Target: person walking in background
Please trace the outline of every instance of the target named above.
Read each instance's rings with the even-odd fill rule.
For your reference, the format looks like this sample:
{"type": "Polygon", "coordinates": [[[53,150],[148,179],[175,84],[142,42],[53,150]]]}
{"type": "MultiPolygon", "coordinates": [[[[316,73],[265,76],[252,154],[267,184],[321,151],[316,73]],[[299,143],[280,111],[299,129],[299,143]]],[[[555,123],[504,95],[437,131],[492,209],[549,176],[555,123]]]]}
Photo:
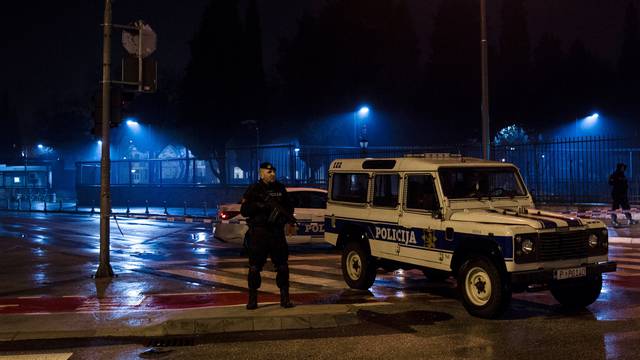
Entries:
{"type": "Polygon", "coordinates": [[[620,206],[623,210],[625,215],[629,221],[629,224],[637,224],[637,221],[632,219],[628,197],[628,182],[624,173],[626,170],[626,164],[622,163],[617,163],[615,171],[609,177],[608,183],[612,188],[612,210],[611,217],[613,226],[618,226],[620,225],[617,220],[617,215],[615,212],[620,206]]]}

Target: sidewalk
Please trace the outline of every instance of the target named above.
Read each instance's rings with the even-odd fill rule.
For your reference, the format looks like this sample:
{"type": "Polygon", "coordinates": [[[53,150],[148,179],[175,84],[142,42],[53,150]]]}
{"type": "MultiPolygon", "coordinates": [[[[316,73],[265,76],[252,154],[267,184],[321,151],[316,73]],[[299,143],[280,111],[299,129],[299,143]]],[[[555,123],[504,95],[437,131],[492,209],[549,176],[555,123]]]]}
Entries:
{"type": "Polygon", "coordinates": [[[359,323],[357,313],[360,308],[383,306],[387,303],[358,304],[302,305],[289,309],[283,309],[276,303],[261,303],[258,309],[251,311],[246,310],[243,305],[157,312],[76,313],[46,314],[36,316],[24,315],[4,315],[0,324],[0,341],[12,341],[42,339],[84,338],[99,337],[146,337],[181,336],[250,331],[320,328],[354,325],[359,323]]]}

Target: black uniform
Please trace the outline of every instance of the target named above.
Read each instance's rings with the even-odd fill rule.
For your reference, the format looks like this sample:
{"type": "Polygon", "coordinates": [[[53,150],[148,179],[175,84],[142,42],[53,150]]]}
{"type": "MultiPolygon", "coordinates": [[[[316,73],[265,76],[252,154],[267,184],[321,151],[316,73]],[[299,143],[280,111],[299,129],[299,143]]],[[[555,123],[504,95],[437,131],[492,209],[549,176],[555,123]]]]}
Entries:
{"type": "Polygon", "coordinates": [[[610,175],[609,180],[609,185],[612,186],[612,193],[611,193],[613,202],[612,206],[612,210],[616,210],[621,206],[623,210],[629,210],[630,208],[627,192],[628,192],[628,182],[624,172],[626,169],[626,165],[620,163],[618,164],[615,172],[610,175]]]}
{"type": "Polygon", "coordinates": [[[285,236],[284,229],[285,224],[293,221],[293,208],[284,185],[278,182],[268,184],[261,180],[247,188],[242,200],[241,214],[248,218],[247,222],[249,226],[248,235],[248,246],[250,270],[248,276],[248,285],[250,290],[257,290],[261,284],[261,278],[260,273],[269,254],[277,270],[276,283],[279,288],[288,292],[289,282],[288,253],[288,247],[285,236]]]}

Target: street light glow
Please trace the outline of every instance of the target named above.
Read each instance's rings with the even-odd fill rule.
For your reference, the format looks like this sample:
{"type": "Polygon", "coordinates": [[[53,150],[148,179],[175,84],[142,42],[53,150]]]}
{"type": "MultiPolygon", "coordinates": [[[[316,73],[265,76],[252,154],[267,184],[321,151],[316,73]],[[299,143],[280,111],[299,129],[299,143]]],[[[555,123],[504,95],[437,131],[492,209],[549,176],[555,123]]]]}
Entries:
{"type": "Polygon", "coordinates": [[[358,115],[362,118],[368,116],[370,110],[368,106],[362,106],[358,111],[358,115]]]}
{"type": "Polygon", "coordinates": [[[42,144],[39,144],[37,145],[38,149],[42,150],[44,147],[42,144]]]}
{"type": "Polygon", "coordinates": [[[127,119],[126,122],[127,126],[128,126],[132,128],[139,127],[139,123],[133,119],[129,118],[131,119],[127,119]]]}
{"type": "Polygon", "coordinates": [[[583,120],[583,128],[589,128],[595,125],[597,122],[599,118],[599,114],[597,113],[595,113],[587,117],[583,120]]]}

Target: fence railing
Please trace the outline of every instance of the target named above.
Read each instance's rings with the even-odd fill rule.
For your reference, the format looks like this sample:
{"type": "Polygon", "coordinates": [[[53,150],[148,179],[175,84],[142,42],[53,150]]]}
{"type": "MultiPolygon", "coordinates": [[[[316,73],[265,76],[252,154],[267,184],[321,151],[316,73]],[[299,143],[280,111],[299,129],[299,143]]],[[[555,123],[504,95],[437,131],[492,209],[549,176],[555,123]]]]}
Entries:
{"type": "MultiPolygon", "coordinates": [[[[200,187],[219,187],[249,184],[257,180],[259,162],[270,161],[277,169],[278,178],[286,184],[293,185],[326,186],[328,169],[331,162],[337,158],[382,157],[398,157],[411,153],[438,152],[457,153],[473,157],[481,157],[481,144],[442,146],[393,146],[362,149],[355,147],[315,146],[299,146],[292,144],[277,144],[257,147],[229,147],[224,158],[206,160],[190,159],[134,160],[119,160],[112,163],[111,186],[200,187]],[[224,173],[222,179],[215,174],[224,173]]],[[[640,202],[640,139],[616,139],[596,137],[585,138],[557,139],[552,141],[521,144],[493,145],[492,158],[498,161],[514,163],[519,169],[530,191],[538,202],[559,203],[606,203],[610,201],[610,190],[607,180],[617,163],[622,162],[628,165],[629,195],[632,202],[640,202]]],[[[98,186],[100,179],[99,162],[78,162],[76,166],[76,182],[79,187],[98,186]]]]}

